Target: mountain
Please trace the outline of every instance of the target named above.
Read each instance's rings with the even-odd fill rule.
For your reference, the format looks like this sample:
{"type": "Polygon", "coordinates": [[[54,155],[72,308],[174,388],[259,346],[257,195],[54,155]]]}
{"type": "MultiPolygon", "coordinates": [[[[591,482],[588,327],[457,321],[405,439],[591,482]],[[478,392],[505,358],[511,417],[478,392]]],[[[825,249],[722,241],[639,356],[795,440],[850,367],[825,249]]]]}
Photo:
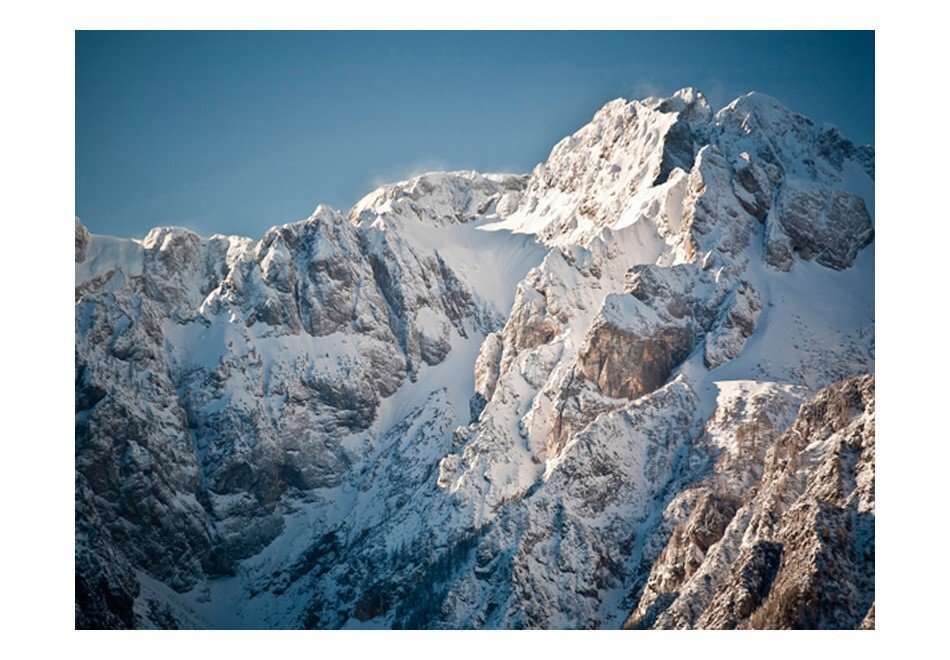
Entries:
{"type": "Polygon", "coordinates": [[[321,205],[305,220],[272,228],[258,241],[163,226],[137,241],[93,235],[76,220],[76,626],[80,628],[865,628],[874,626],[874,153],[756,93],[745,95],[715,113],[700,92],[686,88],[667,98],[611,101],[529,174],[431,173],[375,190],[345,214],[321,205]]]}

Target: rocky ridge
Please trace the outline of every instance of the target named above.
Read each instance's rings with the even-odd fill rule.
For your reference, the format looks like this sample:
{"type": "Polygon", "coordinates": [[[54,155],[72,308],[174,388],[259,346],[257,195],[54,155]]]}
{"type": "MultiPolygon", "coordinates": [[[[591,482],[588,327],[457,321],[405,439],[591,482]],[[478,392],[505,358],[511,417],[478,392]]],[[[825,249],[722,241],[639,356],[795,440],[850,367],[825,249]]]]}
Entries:
{"type": "Polygon", "coordinates": [[[683,90],[668,98],[610,102],[529,175],[430,174],[378,189],[345,214],[320,206],[309,219],[270,229],[260,241],[157,227],[139,242],[92,235],[76,222],[76,405],[77,627],[626,627],[630,628],[873,627],[873,376],[873,316],[873,153],[755,93],[713,112],[700,92],[683,90]]]}

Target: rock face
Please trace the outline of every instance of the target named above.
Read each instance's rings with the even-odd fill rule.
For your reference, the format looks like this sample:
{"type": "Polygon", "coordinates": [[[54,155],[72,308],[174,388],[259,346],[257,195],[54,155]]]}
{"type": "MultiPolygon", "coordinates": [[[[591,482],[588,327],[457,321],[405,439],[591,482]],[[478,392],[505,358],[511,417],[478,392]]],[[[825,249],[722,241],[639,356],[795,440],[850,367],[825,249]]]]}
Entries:
{"type": "MultiPolygon", "coordinates": [[[[597,320],[589,332],[578,358],[579,375],[596,384],[603,395],[612,398],[636,399],[657,389],[667,381],[673,369],[683,361],[692,347],[693,341],[688,330],[678,325],[651,324],[640,311],[635,307],[619,325],[605,317],[597,320]],[[623,321],[633,320],[632,324],[626,325],[623,321]]],[[[611,305],[610,316],[615,316],[618,308],[611,305]]],[[[634,302],[635,299],[627,298],[622,302],[634,302]]]]}
{"type": "Polygon", "coordinates": [[[766,249],[772,264],[785,270],[791,267],[791,253],[796,252],[806,259],[814,259],[820,264],[839,270],[850,267],[858,253],[872,240],[873,232],[872,224],[864,201],[856,195],[815,185],[797,182],[784,188],[778,198],[776,206],[769,217],[766,249]]]}
{"type": "Polygon", "coordinates": [[[700,92],[683,90],[668,98],[610,102],[529,175],[430,174],[378,189],[345,214],[320,206],[308,219],[270,229],[260,241],[157,227],[140,241],[92,235],[76,221],[76,627],[175,627],[874,628],[873,375],[873,363],[873,153],[755,93],[713,112],[700,92]]]}
{"type": "Polygon", "coordinates": [[[860,376],[824,388],[802,405],[795,421],[786,433],[768,443],[762,473],[750,489],[729,483],[733,465],[719,463],[700,488],[699,497],[680,496],[695,503],[690,514],[677,525],[651,570],[645,594],[624,627],[727,628],[856,628],[870,615],[873,621],[874,586],[874,377],[860,376]]]}

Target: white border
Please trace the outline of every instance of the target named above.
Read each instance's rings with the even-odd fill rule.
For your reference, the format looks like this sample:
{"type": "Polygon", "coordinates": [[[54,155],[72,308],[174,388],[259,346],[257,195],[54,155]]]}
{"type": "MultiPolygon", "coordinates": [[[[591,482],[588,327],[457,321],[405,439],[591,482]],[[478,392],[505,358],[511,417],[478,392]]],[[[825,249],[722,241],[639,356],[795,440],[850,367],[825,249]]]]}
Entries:
{"type": "Polygon", "coordinates": [[[767,653],[771,657],[859,655],[936,647],[944,620],[946,584],[943,506],[948,437],[943,417],[946,365],[947,197],[950,181],[944,172],[946,93],[943,22],[925,2],[878,3],[798,0],[793,3],[724,3],[683,0],[638,5],[603,1],[528,3],[493,0],[465,2],[352,2],[331,7],[309,2],[209,2],[166,0],[160,3],[58,2],[7,7],[0,48],[3,71],[3,238],[2,247],[3,323],[3,521],[2,566],[5,576],[0,614],[7,654],[59,653],[72,657],[258,657],[287,653],[352,657],[365,655],[484,657],[692,654],[702,657],[767,653]],[[878,629],[875,633],[625,633],[621,632],[471,633],[285,632],[263,633],[110,633],[73,631],[72,358],[72,218],[74,200],[73,29],[350,28],[763,29],[877,29],[877,350],[879,442],[877,563],[878,629]]]}

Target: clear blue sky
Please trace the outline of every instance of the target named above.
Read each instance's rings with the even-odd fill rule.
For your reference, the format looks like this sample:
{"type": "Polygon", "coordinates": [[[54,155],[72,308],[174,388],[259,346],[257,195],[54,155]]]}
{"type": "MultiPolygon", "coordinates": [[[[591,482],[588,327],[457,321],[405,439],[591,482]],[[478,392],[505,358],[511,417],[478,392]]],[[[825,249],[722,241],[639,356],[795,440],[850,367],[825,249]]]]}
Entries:
{"type": "Polygon", "coordinates": [[[816,121],[836,124],[853,142],[873,144],[874,42],[873,32],[335,32],[78,32],[76,36],[76,213],[94,232],[139,237],[154,225],[182,224],[204,233],[234,233],[259,237],[267,227],[306,217],[319,202],[345,209],[378,185],[434,168],[526,172],[545,159],[555,142],[584,125],[599,107],[613,98],[666,94],[686,85],[700,88],[717,108],[747,91],[765,92],[816,121]]]}

